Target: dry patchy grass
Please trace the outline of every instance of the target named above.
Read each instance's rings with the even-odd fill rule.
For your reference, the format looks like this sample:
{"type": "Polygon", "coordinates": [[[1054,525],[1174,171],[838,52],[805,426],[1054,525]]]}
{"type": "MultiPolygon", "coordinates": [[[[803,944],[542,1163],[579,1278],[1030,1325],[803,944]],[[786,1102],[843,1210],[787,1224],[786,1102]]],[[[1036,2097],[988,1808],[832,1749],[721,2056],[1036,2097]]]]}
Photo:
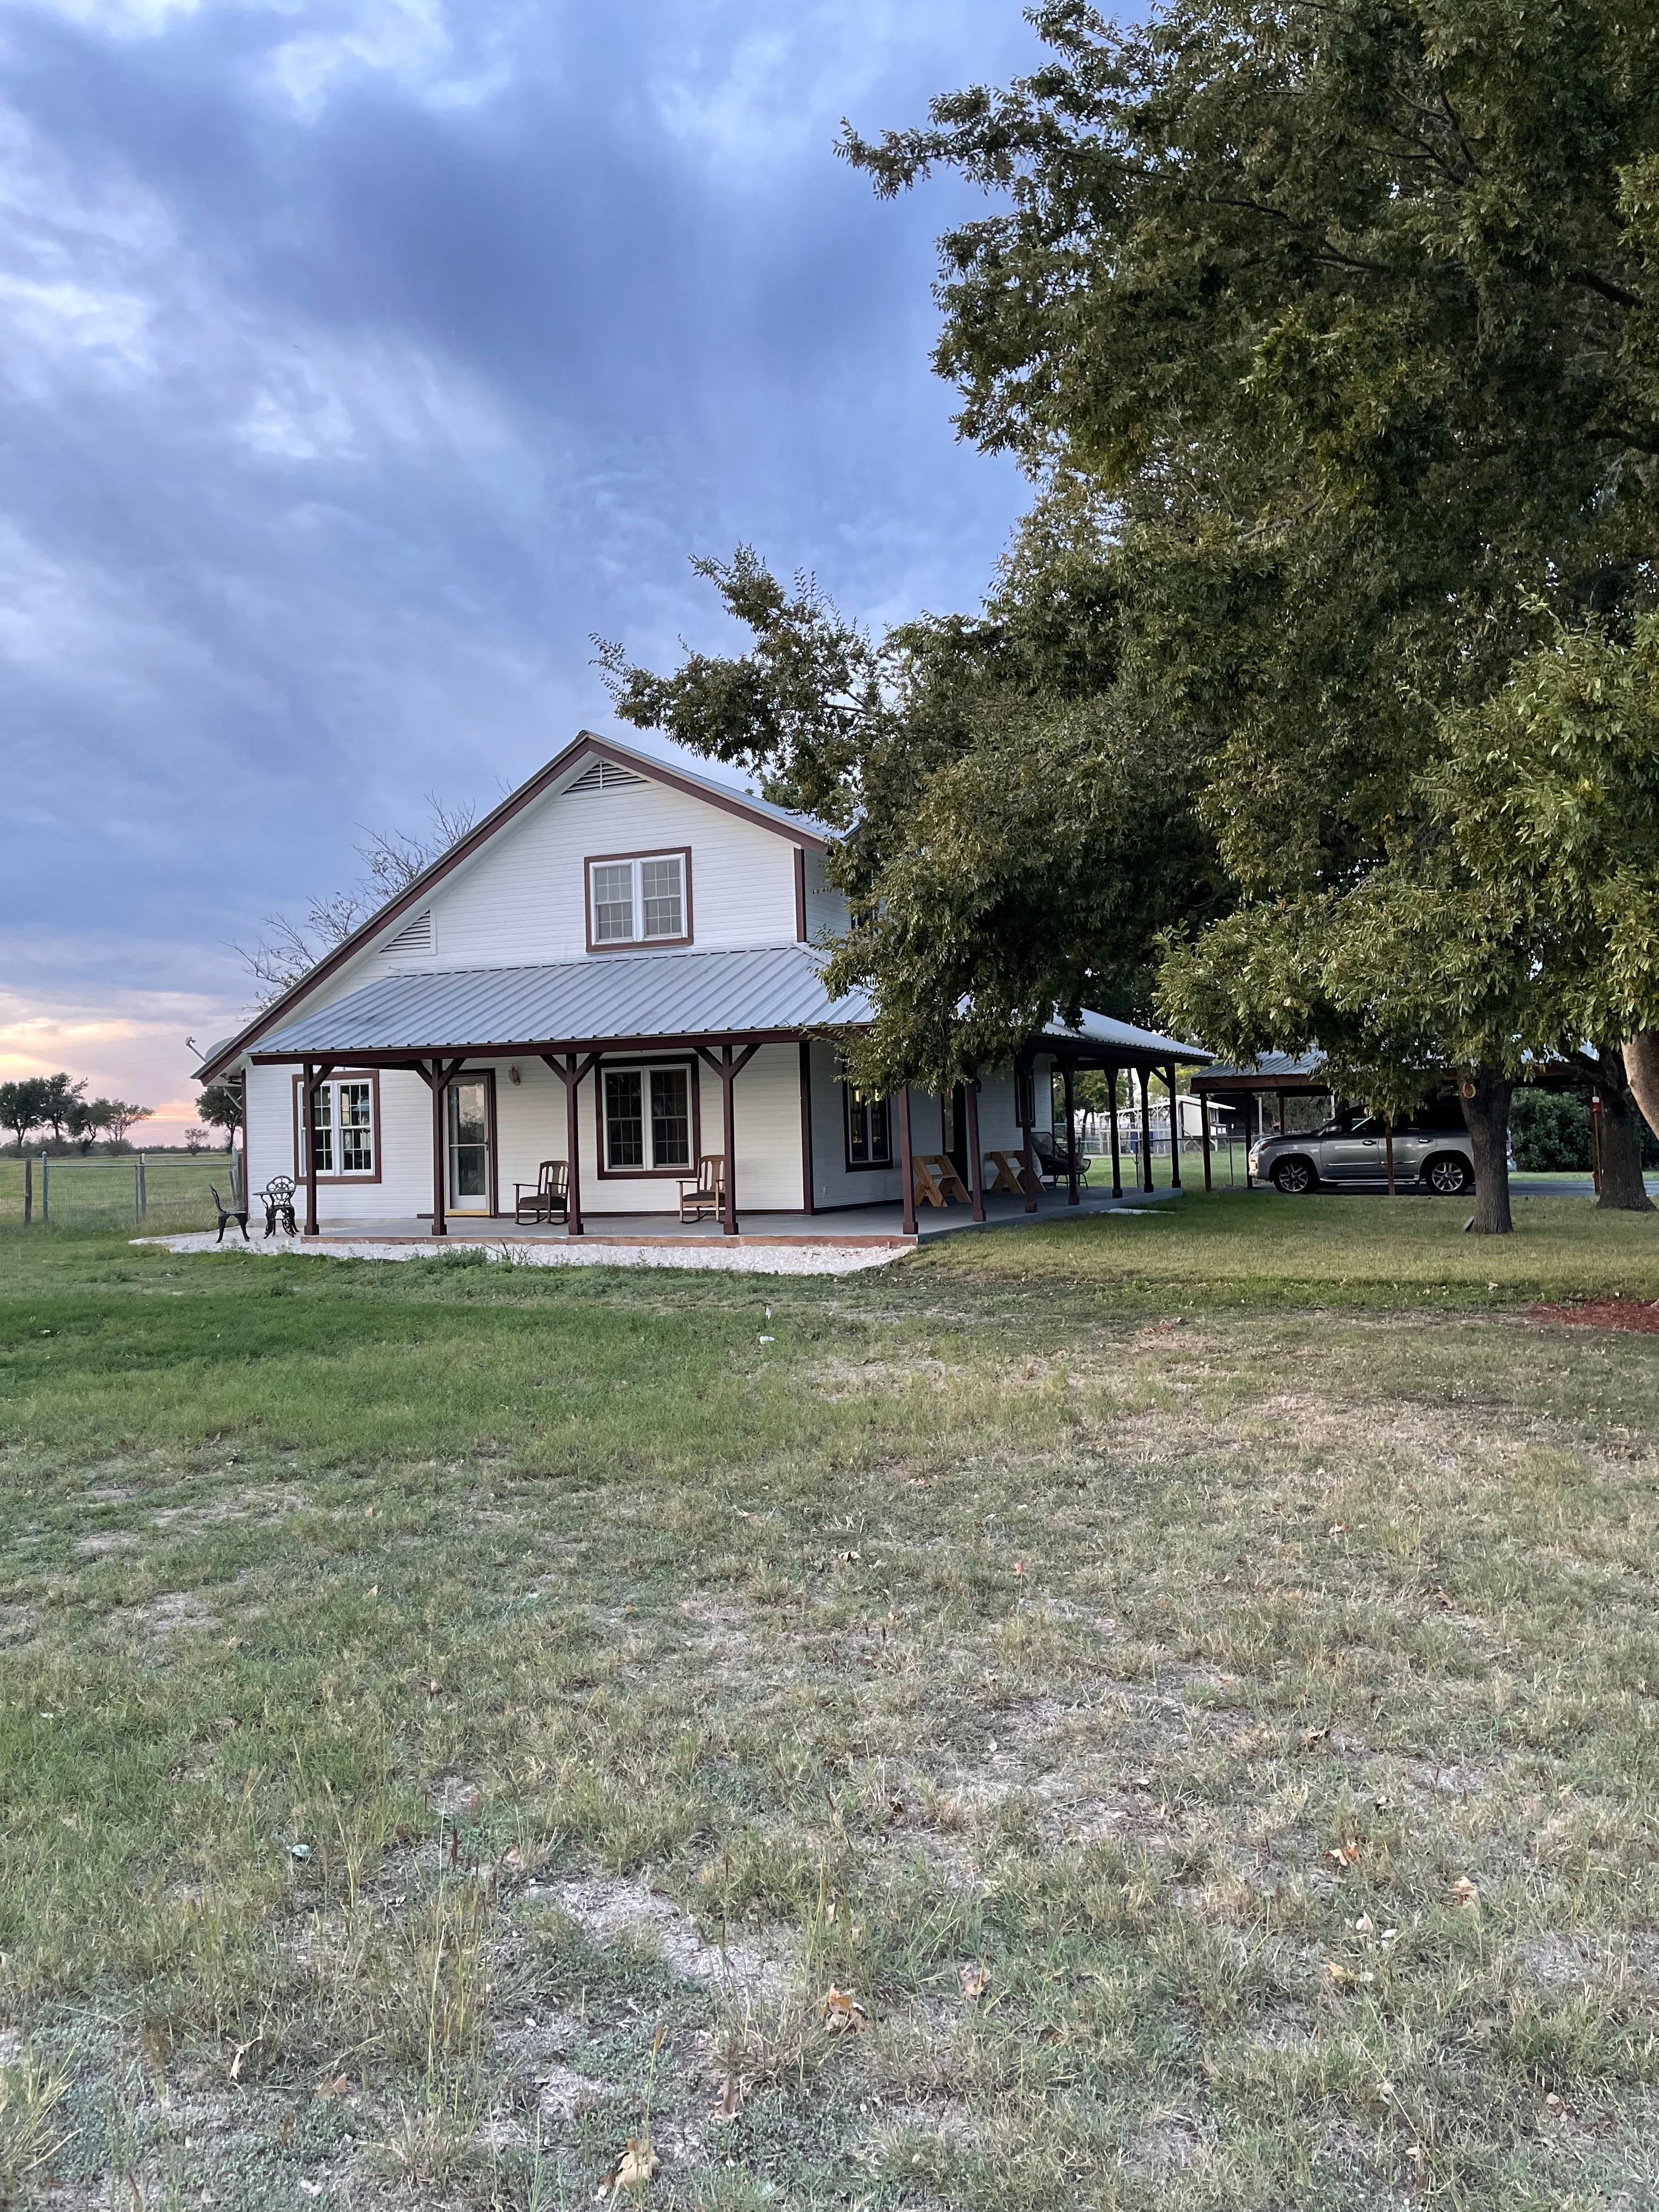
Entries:
{"type": "Polygon", "coordinates": [[[592,1278],[526,1287],[465,1269],[180,1261],[62,1243],[10,1298],[0,1620],[0,2192],[78,2206],[552,2206],[611,2197],[678,2207],[1645,2206],[1659,2187],[1656,1345],[1479,1310],[1291,1312],[1055,1269],[989,1238],[849,1285],[592,1278]]]}

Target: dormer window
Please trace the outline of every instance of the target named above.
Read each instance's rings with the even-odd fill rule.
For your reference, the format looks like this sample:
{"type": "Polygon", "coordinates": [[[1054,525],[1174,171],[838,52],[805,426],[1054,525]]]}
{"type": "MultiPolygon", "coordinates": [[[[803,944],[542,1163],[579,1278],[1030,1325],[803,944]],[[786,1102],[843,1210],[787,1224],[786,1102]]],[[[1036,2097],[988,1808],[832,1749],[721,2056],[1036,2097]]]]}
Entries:
{"type": "Polygon", "coordinates": [[[692,939],[689,848],[661,852],[592,857],[586,861],[587,932],[590,952],[649,945],[686,944],[692,939]]]}

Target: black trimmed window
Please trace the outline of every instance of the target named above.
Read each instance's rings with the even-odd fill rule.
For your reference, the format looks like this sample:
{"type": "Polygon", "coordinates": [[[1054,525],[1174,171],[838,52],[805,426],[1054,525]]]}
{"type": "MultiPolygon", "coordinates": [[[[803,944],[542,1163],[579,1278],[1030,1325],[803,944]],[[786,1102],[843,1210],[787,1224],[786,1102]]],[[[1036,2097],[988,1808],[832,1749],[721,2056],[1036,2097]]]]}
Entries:
{"type": "Polygon", "coordinates": [[[849,1084],[844,1085],[847,1163],[849,1169],[890,1168],[893,1163],[890,1103],[883,1093],[869,1091],[849,1084]]]}

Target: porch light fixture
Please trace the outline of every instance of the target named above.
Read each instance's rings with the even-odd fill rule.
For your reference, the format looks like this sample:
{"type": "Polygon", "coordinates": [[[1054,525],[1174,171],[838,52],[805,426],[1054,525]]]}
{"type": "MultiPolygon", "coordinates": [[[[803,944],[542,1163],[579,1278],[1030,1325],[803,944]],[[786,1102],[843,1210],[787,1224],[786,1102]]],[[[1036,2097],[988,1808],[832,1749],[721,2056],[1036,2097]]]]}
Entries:
{"type": "Polygon", "coordinates": [[[507,1071],[509,1082],[516,1087],[521,1085],[520,1071],[517,1064],[511,1064],[507,1071]]]}

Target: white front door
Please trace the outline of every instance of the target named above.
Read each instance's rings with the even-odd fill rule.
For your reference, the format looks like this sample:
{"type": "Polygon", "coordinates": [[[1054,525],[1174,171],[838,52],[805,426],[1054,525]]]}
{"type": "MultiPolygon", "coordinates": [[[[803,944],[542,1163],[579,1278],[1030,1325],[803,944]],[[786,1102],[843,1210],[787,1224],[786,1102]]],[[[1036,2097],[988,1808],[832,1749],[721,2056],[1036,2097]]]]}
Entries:
{"type": "Polygon", "coordinates": [[[455,1214],[486,1214],[489,1212],[491,1175],[489,1079],[483,1075],[457,1079],[447,1088],[448,1175],[447,1209],[455,1214]]]}

